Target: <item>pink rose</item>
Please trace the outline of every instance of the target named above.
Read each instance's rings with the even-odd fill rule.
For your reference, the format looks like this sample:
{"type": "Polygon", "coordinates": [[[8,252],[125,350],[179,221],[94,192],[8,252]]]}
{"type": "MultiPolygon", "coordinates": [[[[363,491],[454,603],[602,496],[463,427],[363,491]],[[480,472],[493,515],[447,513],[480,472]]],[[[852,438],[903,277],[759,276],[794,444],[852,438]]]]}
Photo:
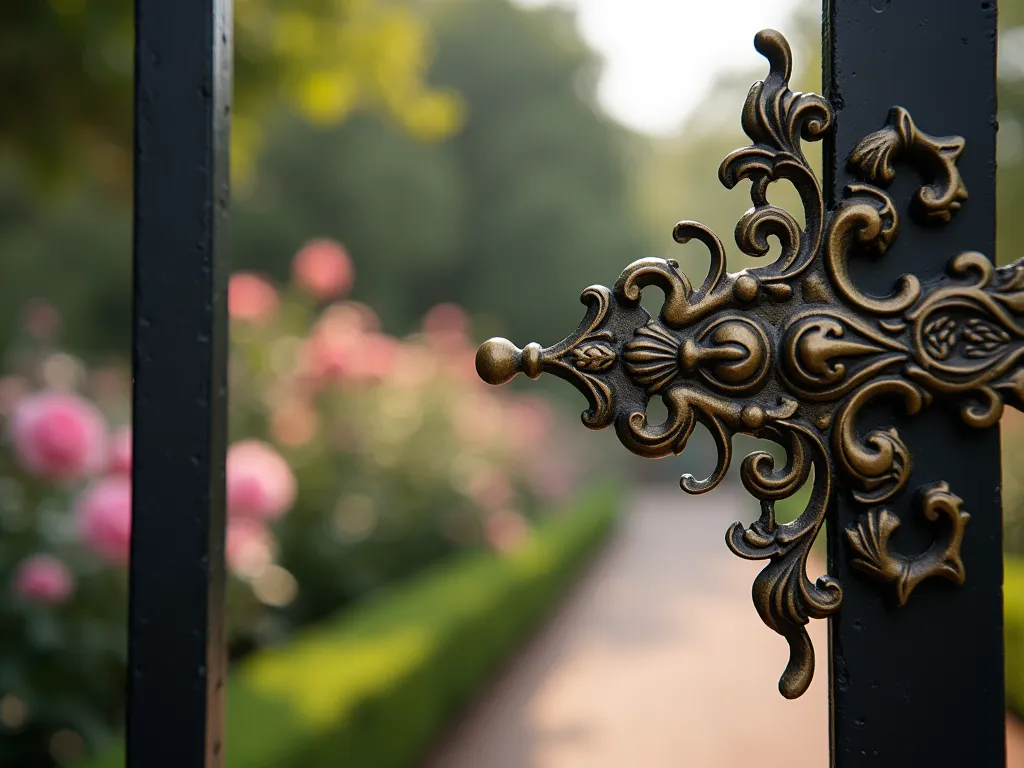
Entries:
{"type": "Polygon", "coordinates": [[[238,272],[230,278],[228,290],[228,309],[230,318],[263,326],[272,319],[278,308],[279,300],[276,289],[266,280],[258,275],[246,272],[238,272]]]}
{"type": "Polygon", "coordinates": [[[326,309],[313,327],[307,340],[303,342],[299,361],[300,377],[308,379],[311,384],[318,385],[328,381],[341,379],[348,375],[363,334],[364,319],[359,310],[348,304],[334,304],[326,309]]]}
{"type": "Polygon", "coordinates": [[[323,314],[302,346],[299,365],[300,375],[314,385],[347,380],[356,381],[378,381],[388,376],[394,363],[399,342],[391,336],[369,329],[370,320],[356,304],[347,303],[330,306],[323,314]]]}
{"type": "Polygon", "coordinates": [[[235,574],[243,577],[256,575],[273,562],[273,538],[263,522],[251,518],[237,517],[229,520],[226,533],[226,546],[225,555],[228,568],[235,574]]]}
{"type": "Polygon", "coordinates": [[[43,554],[38,554],[28,558],[19,564],[14,575],[14,586],[16,595],[29,602],[52,605],[63,603],[72,595],[75,587],[75,581],[71,572],[64,562],[54,556],[43,554]]]}
{"type": "Polygon", "coordinates": [[[76,510],[76,519],[80,539],[84,545],[108,562],[120,565],[126,564],[129,558],[132,509],[131,486],[130,478],[122,475],[113,475],[94,482],[80,496],[76,510]]]}
{"type": "Polygon", "coordinates": [[[303,345],[300,355],[300,370],[304,377],[316,383],[343,379],[350,369],[355,352],[355,337],[348,339],[315,332],[303,345]]]}
{"type": "Polygon", "coordinates": [[[316,299],[322,301],[327,301],[342,296],[350,290],[354,281],[354,269],[350,256],[341,244],[329,239],[320,239],[311,241],[301,248],[293,260],[292,269],[293,278],[297,286],[316,299]]]}
{"type": "Polygon", "coordinates": [[[52,480],[74,480],[93,474],[101,469],[107,455],[107,430],[98,409],[91,403],[75,394],[60,392],[45,392],[23,398],[16,406],[11,418],[11,434],[14,451],[19,464],[29,473],[52,480]]]}
{"type": "Polygon", "coordinates": [[[230,515],[266,520],[277,519],[289,510],[294,503],[297,491],[295,476],[285,459],[269,445],[257,440],[245,440],[231,446],[227,455],[227,507],[230,515]]]}
{"type": "Polygon", "coordinates": [[[112,437],[110,443],[109,462],[108,471],[115,474],[130,474],[132,463],[132,429],[127,427],[116,432],[112,437]]]}

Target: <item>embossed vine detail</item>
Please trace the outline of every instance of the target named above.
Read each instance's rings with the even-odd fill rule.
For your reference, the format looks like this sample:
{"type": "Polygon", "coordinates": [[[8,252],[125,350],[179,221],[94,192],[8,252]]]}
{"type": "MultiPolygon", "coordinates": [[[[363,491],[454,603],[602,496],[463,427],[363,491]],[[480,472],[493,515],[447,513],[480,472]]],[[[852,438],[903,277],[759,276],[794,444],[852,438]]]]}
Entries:
{"type": "Polygon", "coordinates": [[[746,490],[760,503],[760,516],[750,524],[734,523],[726,533],[726,545],[741,558],[766,561],[753,586],[753,602],[764,623],[787,640],[791,656],[778,686],[788,699],[803,694],[814,675],[814,653],[805,627],[811,619],[826,618],[842,608],[843,587],[827,573],[812,580],[806,573],[811,547],[841,492],[864,510],[845,536],[856,569],[883,583],[901,605],[922,581],[936,577],[961,584],[967,573],[959,552],[969,517],[960,500],[944,483],[925,490],[920,497],[923,515],[936,526],[936,542],[920,554],[908,556],[891,549],[900,520],[885,504],[908,489],[913,472],[913,453],[895,428],[882,426],[863,432],[858,422],[866,406],[879,398],[894,399],[912,416],[939,398],[955,403],[968,426],[987,427],[997,421],[1005,403],[1024,405],[1024,327],[1024,264],[997,269],[981,253],[954,255],[946,279],[926,284],[906,274],[890,296],[866,295],[850,276],[850,259],[885,255],[899,236],[901,208],[886,191],[903,163],[923,177],[908,206],[921,225],[947,225],[968,199],[956,162],[965,146],[960,136],[934,137],[918,129],[907,110],[894,106],[884,127],[864,138],[850,155],[849,166],[857,180],[827,212],[819,183],[803,151],[802,142],[822,140],[835,120],[830,104],[819,96],[791,91],[792,55],[787,41],[771,29],[757,34],[755,46],[769,61],[769,74],[748,91],[741,124],[753,144],[730,153],[720,165],[719,180],[729,189],[749,180],[753,207],[738,221],[734,241],[743,254],[766,257],[771,236],[780,243],[778,258],[737,274],[727,272],[725,247],[714,232],[699,222],[681,221],[672,232],[676,242],[700,241],[710,254],[710,270],[696,289],[675,261],[648,257],[629,263],[612,288],[590,287],[581,296],[588,312],[575,332],[551,348],[531,343],[521,350],[506,339],[491,339],[479,348],[476,367],[484,380],[499,385],[521,371],[534,378],[546,371],[571,383],[589,400],[582,422],[593,430],[612,426],[624,446],[641,457],[658,458],[681,453],[698,422],[709,431],[717,447],[717,465],[706,479],[683,474],[679,484],[687,493],[706,493],[722,482],[732,461],[732,436],[744,433],[780,444],[788,456],[780,468],[771,453],[758,451],[744,458],[739,473],[746,490]],[[768,187],[783,180],[800,194],[804,226],[789,212],[768,202],[768,187]],[[789,522],[778,522],[774,506],[809,485],[812,493],[801,514],[789,522]],[[641,306],[642,290],[655,287],[665,296],[655,318],[641,306]],[[659,424],[649,421],[646,410],[659,397],[669,413],[659,424]]]}

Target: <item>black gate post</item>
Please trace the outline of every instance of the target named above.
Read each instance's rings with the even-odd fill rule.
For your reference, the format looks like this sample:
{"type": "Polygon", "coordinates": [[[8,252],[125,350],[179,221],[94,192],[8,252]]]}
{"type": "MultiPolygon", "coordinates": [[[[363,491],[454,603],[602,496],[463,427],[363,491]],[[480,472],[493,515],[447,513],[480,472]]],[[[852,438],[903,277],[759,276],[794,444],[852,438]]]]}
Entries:
{"type": "Polygon", "coordinates": [[[226,430],[226,271],[224,241],[228,202],[228,134],[231,88],[231,0],[136,0],[133,394],[134,420],[133,495],[127,724],[127,768],[205,768],[222,764],[223,690],[226,661],[224,622],[224,469],[226,430]]]}
{"type": "MultiPolygon", "coordinates": [[[[833,765],[842,768],[866,766],[967,766],[987,768],[1004,765],[1004,723],[1000,461],[998,428],[979,430],[965,426],[954,409],[935,405],[908,419],[894,409],[864,410],[863,425],[894,424],[913,453],[914,485],[947,480],[962,498],[970,518],[961,553],[967,576],[962,587],[940,580],[925,581],[902,608],[880,601],[876,584],[851,567],[852,552],[842,534],[859,514],[847,493],[840,494],[837,515],[830,517],[830,573],[844,585],[844,607],[830,619],[833,765]]],[[[845,185],[854,181],[845,164],[855,144],[883,123],[891,106],[905,106],[917,124],[938,135],[960,135],[967,141],[958,163],[969,199],[948,225],[931,228],[904,226],[890,252],[881,260],[857,259],[851,262],[859,284],[878,297],[891,292],[901,274],[910,272],[925,280],[944,274],[951,258],[962,251],[979,251],[994,258],[996,93],[996,9],[994,0],[825,0],[825,88],[836,114],[834,135],[826,141],[825,190],[836,201],[845,185]]],[[[902,521],[897,541],[901,552],[924,550],[934,534],[923,527],[910,493],[891,502],[902,521]]],[[[913,171],[897,173],[895,200],[910,200],[918,181],[913,171]]]]}

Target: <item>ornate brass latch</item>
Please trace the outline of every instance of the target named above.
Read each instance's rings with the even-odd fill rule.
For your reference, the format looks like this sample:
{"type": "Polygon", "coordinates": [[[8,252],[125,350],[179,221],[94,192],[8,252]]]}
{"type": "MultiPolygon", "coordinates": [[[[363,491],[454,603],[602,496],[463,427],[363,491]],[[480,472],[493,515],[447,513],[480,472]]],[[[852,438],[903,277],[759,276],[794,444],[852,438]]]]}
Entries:
{"type": "Polygon", "coordinates": [[[875,397],[897,397],[912,415],[939,397],[954,401],[967,425],[983,429],[998,422],[1005,402],[1020,408],[1024,400],[1024,330],[1019,323],[1024,307],[1024,268],[1019,263],[997,270],[983,254],[968,251],[951,258],[948,276],[926,285],[913,275],[904,275],[895,293],[885,297],[866,296],[852,280],[847,262],[857,256],[885,254],[898,234],[901,215],[886,189],[894,179],[896,162],[911,166],[924,180],[910,202],[910,215],[921,227],[946,225],[968,198],[956,164],[965,144],[961,137],[933,137],[919,130],[905,109],[893,106],[884,127],[861,140],[848,160],[857,179],[832,210],[826,210],[821,187],[802,150],[801,141],[820,141],[833,124],[833,107],[821,96],[790,91],[791,49],[782,35],[769,29],[756,35],[755,47],[770,63],[769,75],[750,89],[742,113],[742,127],[753,143],[726,156],[719,177],[727,189],[749,179],[753,204],[736,225],[736,242],[744,254],[766,256],[771,235],[782,245],[774,263],[736,273],[725,272],[725,248],[712,230],[692,220],[678,223],[673,236],[680,243],[696,238],[710,250],[710,272],[696,291],[674,261],[648,257],[628,265],[612,289],[594,285],[581,294],[587,313],[576,332],[551,348],[532,343],[521,350],[501,337],[484,342],[477,355],[477,371],[489,384],[504,384],[520,371],[535,379],[544,371],[572,383],[590,401],[582,422],[593,430],[613,426],[622,444],[638,455],[655,458],[681,453],[697,421],[708,428],[718,447],[717,467],[706,480],[684,475],[680,484],[689,494],[710,491],[723,480],[731,460],[731,437],[738,432],[776,441],[789,453],[784,467],[763,450],[745,457],[741,470],[742,484],[760,502],[761,516],[748,527],[736,522],[725,535],[729,548],[742,558],[768,561],[754,582],[753,599],[761,619],[790,643],[790,660],[778,686],[787,699],[802,695],[813,677],[814,655],[805,625],[841,609],[842,585],[826,574],[811,583],[806,574],[807,556],[840,488],[851,495],[864,511],[845,535],[857,568],[884,583],[900,606],[923,579],[939,576],[959,584],[966,578],[959,550],[969,516],[945,482],[921,489],[922,512],[937,527],[934,542],[924,553],[908,556],[892,550],[889,541],[900,522],[883,504],[906,487],[911,474],[912,454],[893,427],[858,433],[857,413],[875,397]],[[787,179],[800,194],[806,225],[766,199],[770,183],[787,179]],[[774,502],[792,496],[809,480],[813,492],[803,512],[789,524],[776,522],[774,502]],[[640,303],[642,288],[656,285],[666,295],[659,316],[653,319],[640,303]],[[649,424],[645,409],[654,396],[661,397],[669,413],[663,425],[649,424]]]}

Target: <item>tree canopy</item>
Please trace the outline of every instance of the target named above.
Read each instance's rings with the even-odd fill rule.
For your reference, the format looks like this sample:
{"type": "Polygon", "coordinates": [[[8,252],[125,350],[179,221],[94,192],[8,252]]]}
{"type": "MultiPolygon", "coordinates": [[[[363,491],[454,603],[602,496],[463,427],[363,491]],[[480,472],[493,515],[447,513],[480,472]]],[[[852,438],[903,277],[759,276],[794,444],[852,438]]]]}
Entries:
{"type": "MultiPolygon", "coordinates": [[[[450,93],[429,88],[424,79],[431,53],[427,28],[412,5],[381,0],[235,0],[235,118],[233,124],[234,165],[239,174],[245,175],[262,140],[261,121],[281,102],[295,106],[306,118],[321,124],[337,124],[357,110],[368,109],[386,115],[418,138],[437,139],[447,135],[459,122],[459,101],[450,93]]],[[[37,176],[51,179],[78,170],[102,181],[125,186],[130,179],[133,63],[133,4],[122,0],[42,0],[0,3],[0,85],[9,105],[0,126],[0,146],[12,157],[25,162],[37,176]]]]}
{"type": "Polygon", "coordinates": [[[431,5],[429,15],[438,49],[430,81],[460,94],[466,107],[463,126],[448,142],[426,146],[370,117],[327,131],[296,120],[285,121],[272,137],[253,189],[235,208],[235,262],[281,275],[293,250],[311,235],[329,235],[346,243],[358,266],[357,296],[379,310],[388,326],[404,331],[431,303],[456,300],[490,325],[487,330],[553,342],[552,334],[568,333],[582,316],[577,296],[594,278],[613,280],[625,263],[648,254],[632,212],[629,160],[635,138],[599,112],[594,94],[599,62],[577,34],[571,15],[555,8],[524,10],[504,0],[451,0],[431,5]]]}
{"type": "MultiPolygon", "coordinates": [[[[647,242],[636,223],[630,202],[632,166],[641,142],[601,113],[594,93],[600,62],[579,36],[569,13],[553,8],[526,10],[506,0],[436,0],[418,4],[363,0],[238,0],[238,132],[259,125],[262,149],[249,155],[254,164],[234,184],[232,265],[284,278],[292,254],[309,238],[328,236],[344,242],[357,264],[355,296],[377,309],[389,331],[404,333],[434,302],[458,301],[479,317],[482,331],[550,342],[576,325],[583,310],[577,297],[591,280],[612,281],[625,263],[647,254],[647,242]],[[354,80],[366,83],[362,99],[340,103],[337,88],[324,85],[331,65],[348,72],[345,56],[369,62],[392,55],[395,77],[374,81],[370,62],[354,80]],[[450,112],[460,120],[423,130],[410,103],[450,112]],[[286,39],[285,51],[249,39],[263,27],[286,39]],[[328,12],[345,21],[328,34],[314,22],[328,12]],[[384,46],[381,28],[410,41],[391,47],[384,46]],[[342,47],[319,39],[343,34],[354,36],[342,47]],[[331,50],[353,48],[332,65],[331,50]],[[327,63],[319,70],[313,60],[322,55],[327,63]],[[305,89],[289,86],[305,78],[305,89]],[[303,60],[301,50],[317,51],[303,60]]],[[[0,291],[0,336],[10,337],[25,298],[46,296],[67,316],[67,343],[87,353],[127,348],[131,292],[129,219],[124,204],[93,193],[92,186],[42,205],[9,167],[0,176],[0,252],[5,253],[0,291]],[[54,273],[76,278],[52,281],[54,273]]],[[[80,87],[100,98],[130,102],[130,71],[97,79],[67,69],[65,82],[40,63],[42,53],[28,45],[19,65],[51,92],[27,102],[21,125],[0,126],[0,143],[33,150],[41,167],[95,135],[125,151],[128,125],[83,97],[64,103],[54,95],[59,89],[80,87]],[[51,147],[31,130],[49,109],[62,111],[51,147]]],[[[105,28],[89,40],[130,57],[129,42],[103,42],[120,27],[111,1],[54,1],[0,10],[0,15],[63,28],[75,20],[105,28]],[[106,11],[113,26],[99,23],[106,11]]],[[[71,51],[93,33],[80,29],[65,47],[71,51]]],[[[0,64],[0,77],[14,77],[0,64]]]]}

